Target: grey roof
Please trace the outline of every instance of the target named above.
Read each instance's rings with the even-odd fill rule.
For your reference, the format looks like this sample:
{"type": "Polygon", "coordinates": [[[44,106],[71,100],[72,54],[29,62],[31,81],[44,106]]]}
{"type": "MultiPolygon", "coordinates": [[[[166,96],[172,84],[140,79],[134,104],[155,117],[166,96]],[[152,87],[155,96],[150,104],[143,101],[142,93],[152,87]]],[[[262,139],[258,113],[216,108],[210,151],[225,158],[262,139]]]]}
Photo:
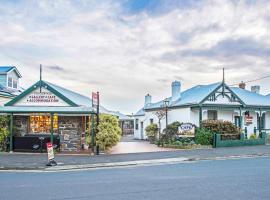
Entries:
{"type": "Polygon", "coordinates": [[[253,92],[243,89],[236,87],[231,87],[231,90],[238,95],[238,96],[246,105],[253,106],[270,106],[270,98],[266,96],[253,92]]]}
{"type": "Polygon", "coordinates": [[[23,91],[20,89],[19,90],[17,89],[6,87],[0,84],[0,95],[8,97],[14,97],[18,95],[23,91]]]}
{"type": "MultiPolygon", "coordinates": [[[[171,101],[171,97],[167,98],[170,107],[175,107],[189,105],[195,105],[200,103],[210,94],[222,85],[222,83],[218,82],[219,83],[215,83],[207,85],[198,85],[186,90],[182,92],[181,91],[181,96],[178,100],[173,102],[171,101]]],[[[270,107],[270,94],[266,96],[253,92],[243,89],[235,87],[230,87],[226,85],[226,87],[229,87],[233,93],[235,93],[241,100],[245,105],[250,106],[266,106],[270,107]]],[[[163,106],[164,100],[158,102],[149,104],[145,107],[139,110],[135,115],[144,115],[145,109],[154,109],[163,106]]]]}
{"type": "MultiPolygon", "coordinates": [[[[47,84],[69,99],[76,104],[80,106],[92,107],[92,99],[88,97],[72,91],[62,87],[46,81],[43,81],[47,84]]],[[[119,119],[125,119],[128,117],[118,111],[111,111],[100,105],[100,113],[109,114],[115,115],[119,117],[119,119]]]]}
{"type": "Polygon", "coordinates": [[[118,111],[111,111],[110,113],[113,115],[117,116],[120,120],[128,120],[132,119],[128,116],[118,111]]]}
{"type": "Polygon", "coordinates": [[[80,106],[85,106],[92,107],[92,99],[88,97],[72,91],[62,87],[46,81],[43,81],[47,84],[70,100],[76,104],[80,106]]]}
{"type": "Polygon", "coordinates": [[[14,66],[0,66],[0,72],[8,72],[14,68],[14,66]]]}
{"type": "Polygon", "coordinates": [[[141,116],[145,114],[145,110],[144,107],[142,108],[133,115],[135,116],[141,116]]]}
{"type": "Polygon", "coordinates": [[[17,72],[18,77],[22,78],[20,77],[23,77],[21,75],[15,66],[0,66],[0,74],[5,74],[12,70],[15,70],[16,74],[17,72]]]}
{"type": "MultiPolygon", "coordinates": [[[[198,104],[213,91],[221,85],[223,83],[212,83],[214,84],[204,85],[198,85],[186,90],[182,92],[181,91],[181,96],[178,100],[173,102],[171,101],[171,97],[166,98],[169,102],[169,106],[181,106],[185,105],[198,104]]],[[[158,108],[162,106],[164,101],[163,100],[156,103],[154,103],[147,105],[145,109],[151,109],[158,108]]]]}
{"type": "MultiPolygon", "coordinates": [[[[0,112],[6,111],[23,112],[23,110],[26,112],[39,112],[37,111],[44,112],[62,112],[83,113],[88,113],[93,111],[92,104],[92,99],[88,97],[72,91],[68,89],[62,87],[46,81],[42,80],[42,81],[55,90],[79,106],[71,107],[61,107],[53,106],[55,107],[50,107],[36,106],[38,107],[32,106],[27,106],[29,107],[23,106],[7,106],[3,107],[4,109],[1,106],[0,112]]],[[[108,110],[107,109],[100,105],[100,113],[116,115],[120,118],[118,119],[123,119],[128,117],[123,114],[122,113],[108,110]]],[[[40,83],[38,82],[33,85],[40,83]]]]}

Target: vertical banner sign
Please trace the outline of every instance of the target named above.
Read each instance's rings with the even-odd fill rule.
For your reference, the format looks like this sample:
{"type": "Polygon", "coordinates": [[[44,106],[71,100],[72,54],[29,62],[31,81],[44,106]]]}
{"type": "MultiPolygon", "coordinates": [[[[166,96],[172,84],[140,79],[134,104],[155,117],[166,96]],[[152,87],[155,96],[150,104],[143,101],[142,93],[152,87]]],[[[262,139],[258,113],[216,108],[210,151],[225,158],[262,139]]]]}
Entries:
{"type": "Polygon", "coordinates": [[[53,146],[51,142],[47,143],[47,149],[48,157],[48,161],[50,161],[54,159],[54,155],[53,146]]]}
{"type": "Polygon", "coordinates": [[[92,92],[92,105],[93,109],[97,112],[97,110],[99,102],[99,97],[98,93],[92,92]]]}

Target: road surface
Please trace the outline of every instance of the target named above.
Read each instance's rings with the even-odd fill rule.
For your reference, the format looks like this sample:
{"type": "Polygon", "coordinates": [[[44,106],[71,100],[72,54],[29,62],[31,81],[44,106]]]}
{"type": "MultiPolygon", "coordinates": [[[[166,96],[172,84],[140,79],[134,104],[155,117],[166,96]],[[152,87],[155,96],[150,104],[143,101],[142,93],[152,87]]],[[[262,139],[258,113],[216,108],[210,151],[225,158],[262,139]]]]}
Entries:
{"type": "Polygon", "coordinates": [[[63,200],[69,200],[73,199],[82,200],[90,199],[101,200],[132,200],[146,200],[148,199],[161,200],[176,199],[174,200],[191,199],[205,199],[209,200],[232,199],[242,200],[247,199],[257,199],[261,200],[265,199],[270,200],[270,157],[262,157],[258,158],[239,159],[229,160],[219,160],[192,162],[173,164],[119,168],[88,170],[90,171],[78,171],[43,173],[14,173],[0,172],[0,200],[30,199],[63,200]]]}

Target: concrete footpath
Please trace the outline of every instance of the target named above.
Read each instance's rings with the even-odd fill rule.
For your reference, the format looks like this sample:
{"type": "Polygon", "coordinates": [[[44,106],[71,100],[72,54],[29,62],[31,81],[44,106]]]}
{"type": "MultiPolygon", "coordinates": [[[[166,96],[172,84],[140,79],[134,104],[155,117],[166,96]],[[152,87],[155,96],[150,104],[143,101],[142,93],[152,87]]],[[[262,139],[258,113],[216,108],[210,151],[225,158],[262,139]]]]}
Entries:
{"type": "Polygon", "coordinates": [[[104,167],[109,167],[130,165],[134,165],[155,163],[174,162],[178,162],[196,160],[215,159],[219,159],[237,157],[245,157],[266,156],[270,156],[270,148],[269,144],[264,146],[236,147],[206,149],[186,150],[170,151],[160,152],[140,153],[126,154],[104,155],[93,156],[83,155],[65,155],[57,154],[55,159],[59,165],[56,167],[46,167],[47,159],[47,154],[31,153],[32,154],[22,153],[0,153],[0,170],[38,170],[57,169],[61,170],[74,169],[80,169],[104,167]]]}

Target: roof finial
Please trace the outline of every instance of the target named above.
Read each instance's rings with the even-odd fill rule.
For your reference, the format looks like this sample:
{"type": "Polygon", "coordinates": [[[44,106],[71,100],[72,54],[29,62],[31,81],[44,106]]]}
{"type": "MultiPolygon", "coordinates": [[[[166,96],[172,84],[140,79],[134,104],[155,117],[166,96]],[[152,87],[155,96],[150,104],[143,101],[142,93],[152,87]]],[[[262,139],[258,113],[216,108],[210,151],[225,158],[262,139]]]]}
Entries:
{"type": "Polygon", "coordinates": [[[223,78],[222,82],[225,83],[225,68],[223,66],[223,78]]]}
{"type": "Polygon", "coordinates": [[[40,92],[41,94],[41,90],[42,84],[41,86],[42,76],[42,64],[40,64],[40,92]]]}
{"type": "Polygon", "coordinates": [[[223,73],[222,86],[222,95],[224,98],[225,88],[225,70],[223,66],[223,73]]]}

